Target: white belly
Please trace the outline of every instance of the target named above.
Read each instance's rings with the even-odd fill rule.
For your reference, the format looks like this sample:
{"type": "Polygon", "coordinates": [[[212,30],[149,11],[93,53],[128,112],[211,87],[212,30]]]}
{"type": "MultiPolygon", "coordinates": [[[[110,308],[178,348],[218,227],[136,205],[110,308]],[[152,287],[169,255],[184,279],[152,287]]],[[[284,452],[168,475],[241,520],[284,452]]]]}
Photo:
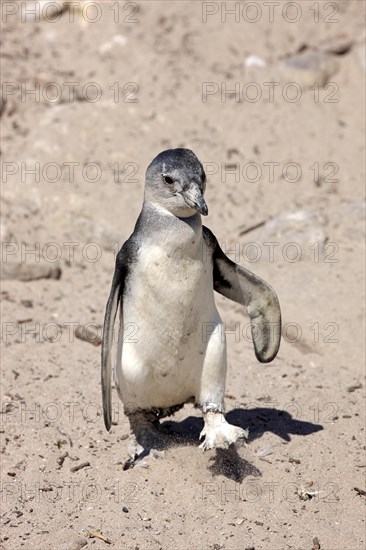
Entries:
{"type": "MultiPolygon", "coordinates": [[[[166,247],[153,246],[148,248],[148,254],[142,248],[138,262],[134,265],[128,284],[128,292],[123,302],[124,339],[116,369],[116,379],[120,394],[125,405],[129,408],[165,407],[182,403],[199,394],[202,370],[210,331],[221,321],[214,302],[211,257],[204,258],[202,248],[195,247],[195,253],[189,256],[179,257],[167,254],[166,247]]],[[[224,349],[225,343],[218,339],[216,347],[224,349]]],[[[224,355],[217,349],[218,357],[224,355]]]]}

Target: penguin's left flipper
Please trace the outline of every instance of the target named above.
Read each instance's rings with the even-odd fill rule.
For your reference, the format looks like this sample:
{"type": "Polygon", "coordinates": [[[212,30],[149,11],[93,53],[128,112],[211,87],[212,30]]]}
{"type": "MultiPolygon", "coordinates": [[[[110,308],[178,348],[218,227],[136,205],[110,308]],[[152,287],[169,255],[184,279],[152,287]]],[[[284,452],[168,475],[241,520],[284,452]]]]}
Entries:
{"type": "Polygon", "coordinates": [[[108,432],[111,428],[112,403],[111,398],[112,372],[112,362],[111,355],[113,343],[113,333],[116,316],[119,306],[121,311],[120,320],[120,330],[123,330],[123,321],[122,317],[123,305],[123,293],[130,263],[134,262],[136,250],[129,239],[123,246],[117,255],[114,274],[109,297],[106,307],[103,330],[101,357],[101,380],[102,392],[103,414],[105,426],[108,432]]]}
{"type": "Polygon", "coordinates": [[[230,260],[221,249],[215,236],[208,228],[203,227],[203,232],[206,243],[211,251],[213,263],[213,270],[214,290],[233,301],[246,306],[251,322],[251,329],[256,358],[261,362],[266,363],[274,359],[279,349],[281,336],[281,313],[278,298],[273,288],[262,279],[243,267],[230,260]]]}

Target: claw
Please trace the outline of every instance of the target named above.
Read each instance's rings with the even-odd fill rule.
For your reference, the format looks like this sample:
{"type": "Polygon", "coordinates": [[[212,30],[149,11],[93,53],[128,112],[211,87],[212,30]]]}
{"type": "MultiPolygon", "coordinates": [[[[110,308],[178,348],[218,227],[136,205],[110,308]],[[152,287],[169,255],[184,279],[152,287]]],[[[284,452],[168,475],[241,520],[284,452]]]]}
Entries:
{"type": "Polygon", "coordinates": [[[242,439],[247,439],[249,434],[248,430],[242,430],[244,429],[231,425],[225,421],[217,424],[205,426],[200,435],[200,439],[205,435],[205,440],[200,444],[199,448],[203,449],[204,451],[216,448],[227,449],[233,444],[242,439]]]}

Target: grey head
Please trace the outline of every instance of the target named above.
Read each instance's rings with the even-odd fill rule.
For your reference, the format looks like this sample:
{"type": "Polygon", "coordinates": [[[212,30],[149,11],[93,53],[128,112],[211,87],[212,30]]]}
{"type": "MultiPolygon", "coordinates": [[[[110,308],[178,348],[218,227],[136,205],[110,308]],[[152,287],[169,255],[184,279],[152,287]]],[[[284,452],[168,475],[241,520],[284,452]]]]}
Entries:
{"type": "Polygon", "coordinates": [[[178,217],[183,218],[195,215],[197,212],[203,215],[208,215],[208,209],[204,199],[204,195],[206,184],[206,176],[202,164],[191,150],[183,148],[165,150],[157,155],[148,167],[146,172],[145,193],[145,202],[153,203],[163,208],[178,217]]]}

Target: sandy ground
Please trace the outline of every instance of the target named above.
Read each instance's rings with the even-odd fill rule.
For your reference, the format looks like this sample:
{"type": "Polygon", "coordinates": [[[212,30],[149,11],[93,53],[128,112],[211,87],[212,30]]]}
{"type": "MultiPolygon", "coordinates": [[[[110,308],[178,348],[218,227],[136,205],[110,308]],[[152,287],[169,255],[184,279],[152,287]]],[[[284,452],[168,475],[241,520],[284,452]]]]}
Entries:
{"type": "Polygon", "coordinates": [[[145,549],[312,550],[318,541],[323,550],[365,549],[365,491],[364,268],[364,78],[364,3],[360,1],[274,3],[236,2],[236,16],[225,13],[234,3],[177,1],[98,2],[81,12],[67,10],[50,20],[47,12],[37,21],[24,11],[30,2],[2,2],[2,68],[4,108],[2,116],[2,267],[16,260],[28,267],[36,258],[50,270],[58,260],[62,277],[24,281],[8,278],[2,281],[1,548],[69,549],[88,548],[145,549]],[[271,283],[278,293],[283,313],[284,336],[278,358],[270,365],[258,364],[247,332],[248,320],[242,308],[218,296],[217,303],[226,325],[228,346],[227,418],[250,431],[249,444],[224,452],[202,452],[197,445],[202,423],[200,414],[189,404],[165,424],[175,435],[163,458],[148,457],[141,465],[127,469],[129,425],[114,390],[114,426],[108,435],[101,416],[100,348],[73,336],[76,326],[102,323],[117,249],[131,233],[142,203],[145,167],[160,150],[178,146],[192,148],[204,164],[208,175],[207,197],[210,213],[205,222],[214,231],[227,254],[271,283]],[[323,56],[317,67],[300,69],[286,62],[299,51],[307,56],[311,48],[323,56]],[[85,462],[90,465],[73,472],[71,468],[85,462]]]}

